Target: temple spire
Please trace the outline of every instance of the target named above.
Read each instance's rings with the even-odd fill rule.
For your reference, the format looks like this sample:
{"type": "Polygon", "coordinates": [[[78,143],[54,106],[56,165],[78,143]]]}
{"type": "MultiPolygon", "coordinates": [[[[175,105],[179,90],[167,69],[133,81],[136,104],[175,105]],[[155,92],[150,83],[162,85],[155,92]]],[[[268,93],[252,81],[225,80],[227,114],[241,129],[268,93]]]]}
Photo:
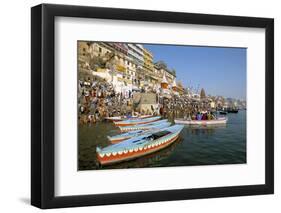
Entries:
{"type": "Polygon", "coordinates": [[[161,88],[166,89],[168,88],[168,81],[167,81],[165,73],[164,72],[163,77],[161,84],[161,88]]]}

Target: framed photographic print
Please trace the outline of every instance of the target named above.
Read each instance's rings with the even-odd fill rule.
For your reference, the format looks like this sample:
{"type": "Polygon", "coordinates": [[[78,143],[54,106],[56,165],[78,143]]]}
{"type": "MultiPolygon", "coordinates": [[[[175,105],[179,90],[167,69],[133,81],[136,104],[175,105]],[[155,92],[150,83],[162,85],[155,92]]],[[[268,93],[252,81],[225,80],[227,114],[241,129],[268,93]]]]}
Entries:
{"type": "Polygon", "coordinates": [[[146,202],[248,195],[271,194],[274,190],[274,20],[269,18],[245,17],[107,8],[42,4],[31,8],[32,78],[32,109],[31,204],[41,208],[52,208],[97,205],[146,202]]]}

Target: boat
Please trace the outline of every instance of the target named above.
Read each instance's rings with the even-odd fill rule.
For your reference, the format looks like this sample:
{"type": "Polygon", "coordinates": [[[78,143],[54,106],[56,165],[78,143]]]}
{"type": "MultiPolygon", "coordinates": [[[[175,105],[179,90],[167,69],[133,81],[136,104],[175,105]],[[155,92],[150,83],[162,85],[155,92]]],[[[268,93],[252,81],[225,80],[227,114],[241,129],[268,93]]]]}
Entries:
{"type": "Polygon", "coordinates": [[[175,123],[179,124],[192,125],[213,125],[222,124],[226,124],[228,119],[226,118],[228,117],[219,117],[219,118],[211,120],[189,120],[179,119],[175,119],[175,123]]]}
{"type": "Polygon", "coordinates": [[[162,149],[170,145],[177,140],[178,137],[184,126],[185,125],[173,125],[175,126],[167,127],[160,131],[153,133],[146,134],[126,140],[122,142],[115,144],[109,146],[104,148],[96,147],[97,158],[98,162],[102,165],[107,165],[127,161],[147,155],[162,149]]]}
{"type": "Polygon", "coordinates": [[[161,116],[155,116],[153,117],[145,118],[133,119],[129,119],[122,121],[116,121],[113,123],[117,126],[127,126],[136,125],[150,123],[161,119],[161,116]]]}
{"type": "Polygon", "coordinates": [[[131,119],[142,119],[151,117],[154,115],[142,115],[138,116],[119,116],[111,117],[107,117],[103,118],[106,120],[113,121],[121,121],[131,119]]]}
{"type": "Polygon", "coordinates": [[[225,115],[229,112],[225,111],[219,111],[219,114],[221,114],[225,115]]]}
{"type": "Polygon", "coordinates": [[[150,128],[152,129],[144,130],[136,130],[128,132],[127,132],[113,136],[107,136],[108,140],[112,143],[118,143],[125,140],[135,137],[145,134],[152,133],[156,132],[162,129],[170,126],[172,124],[169,122],[164,122],[157,125],[155,125],[150,128]]]}
{"type": "Polygon", "coordinates": [[[161,120],[149,123],[136,125],[126,126],[119,126],[119,130],[120,128],[121,132],[125,132],[139,130],[147,130],[153,128],[158,128],[156,127],[163,123],[167,123],[169,121],[166,119],[162,120],[161,120]]]}
{"type": "Polygon", "coordinates": [[[232,109],[228,109],[227,112],[230,113],[238,113],[239,110],[234,108],[230,108],[232,109]]]}

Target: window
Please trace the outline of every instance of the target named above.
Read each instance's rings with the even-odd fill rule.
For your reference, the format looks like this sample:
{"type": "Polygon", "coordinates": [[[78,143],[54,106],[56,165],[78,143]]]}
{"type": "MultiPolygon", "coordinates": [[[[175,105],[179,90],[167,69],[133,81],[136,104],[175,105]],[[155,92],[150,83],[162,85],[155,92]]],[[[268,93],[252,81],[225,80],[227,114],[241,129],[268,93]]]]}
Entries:
{"type": "Polygon", "coordinates": [[[99,52],[101,53],[102,52],[102,48],[100,46],[99,48],[99,52]]]}

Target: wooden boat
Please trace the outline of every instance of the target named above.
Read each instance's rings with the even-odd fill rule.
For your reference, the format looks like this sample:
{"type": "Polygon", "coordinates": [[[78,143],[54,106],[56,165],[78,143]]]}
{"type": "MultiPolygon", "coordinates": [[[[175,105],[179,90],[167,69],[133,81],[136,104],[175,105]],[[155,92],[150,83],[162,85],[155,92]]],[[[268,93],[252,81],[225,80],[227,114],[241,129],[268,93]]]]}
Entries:
{"type": "Polygon", "coordinates": [[[147,130],[136,130],[120,134],[113,136],[107,136],[108,140],[112,143],[118,143],[125,140],[135,137],[140,136],[144,134],[153,133],[159,131],[164,128],[168,127],[172,124],[169,122],[164,122],[154,126],[151,129],[147,130]]]}
{"type": "Polygon", "coordinates": [[[170,127],[165,128],[162,130],[155,133],[151,133],[129,139],[119,143],[108,146],[108,147],[102,148],[96,147],[97,158],[98,162],[102,165],[114,164],[119,162],[131,160],[157,151],[162,149],[170,145],[177,140],[178,137],[184,126],[182,125],[175,125],[170,127]]]}
{"type": "Polygon", "coordinates": [[[117,121],[113,123],[117,126],[126,126],[137,125],[149,123],[156,121],[161,119],[161,116],[155,116],[155,117],[135,119],[129,119],[122,121],[117,121]]]}
{"type": "Polygon", "coordinates": [[[106,120],[113,121],[121,121],[131,119],[142,119],[151,117],[154,115],[142,115],[138,116],[119,116],[111,117],[107,117],[103,118],[106,120]]]}
{"type": "Polygon", "coordinates": [[[219,117],[219,118],[211,120],[189,120],[179,119],[175,119],[175,123],[179,124],[194,125],[213,125],[222,124],[226,124],[228,119],[226,118],[228,117],[219,117]]]}
{"type": "Polygon", "coordinates": [[[230,113],[238,113],[239,110],[237,109],[231,108],[233,109],[228,109],[227,112],[230,113]]]}
{"type": "Polygon", "coordinates": [[[120,128],[121,132],[125,132],[139,130],[147,130],[153,128],[157,128],[158,125],[163,123],[167,123],[169,121],[166,119],[162,120],[161,120],[149,123],[136,125],[126,126],[119,126],[119,130],[120,128]]]}

